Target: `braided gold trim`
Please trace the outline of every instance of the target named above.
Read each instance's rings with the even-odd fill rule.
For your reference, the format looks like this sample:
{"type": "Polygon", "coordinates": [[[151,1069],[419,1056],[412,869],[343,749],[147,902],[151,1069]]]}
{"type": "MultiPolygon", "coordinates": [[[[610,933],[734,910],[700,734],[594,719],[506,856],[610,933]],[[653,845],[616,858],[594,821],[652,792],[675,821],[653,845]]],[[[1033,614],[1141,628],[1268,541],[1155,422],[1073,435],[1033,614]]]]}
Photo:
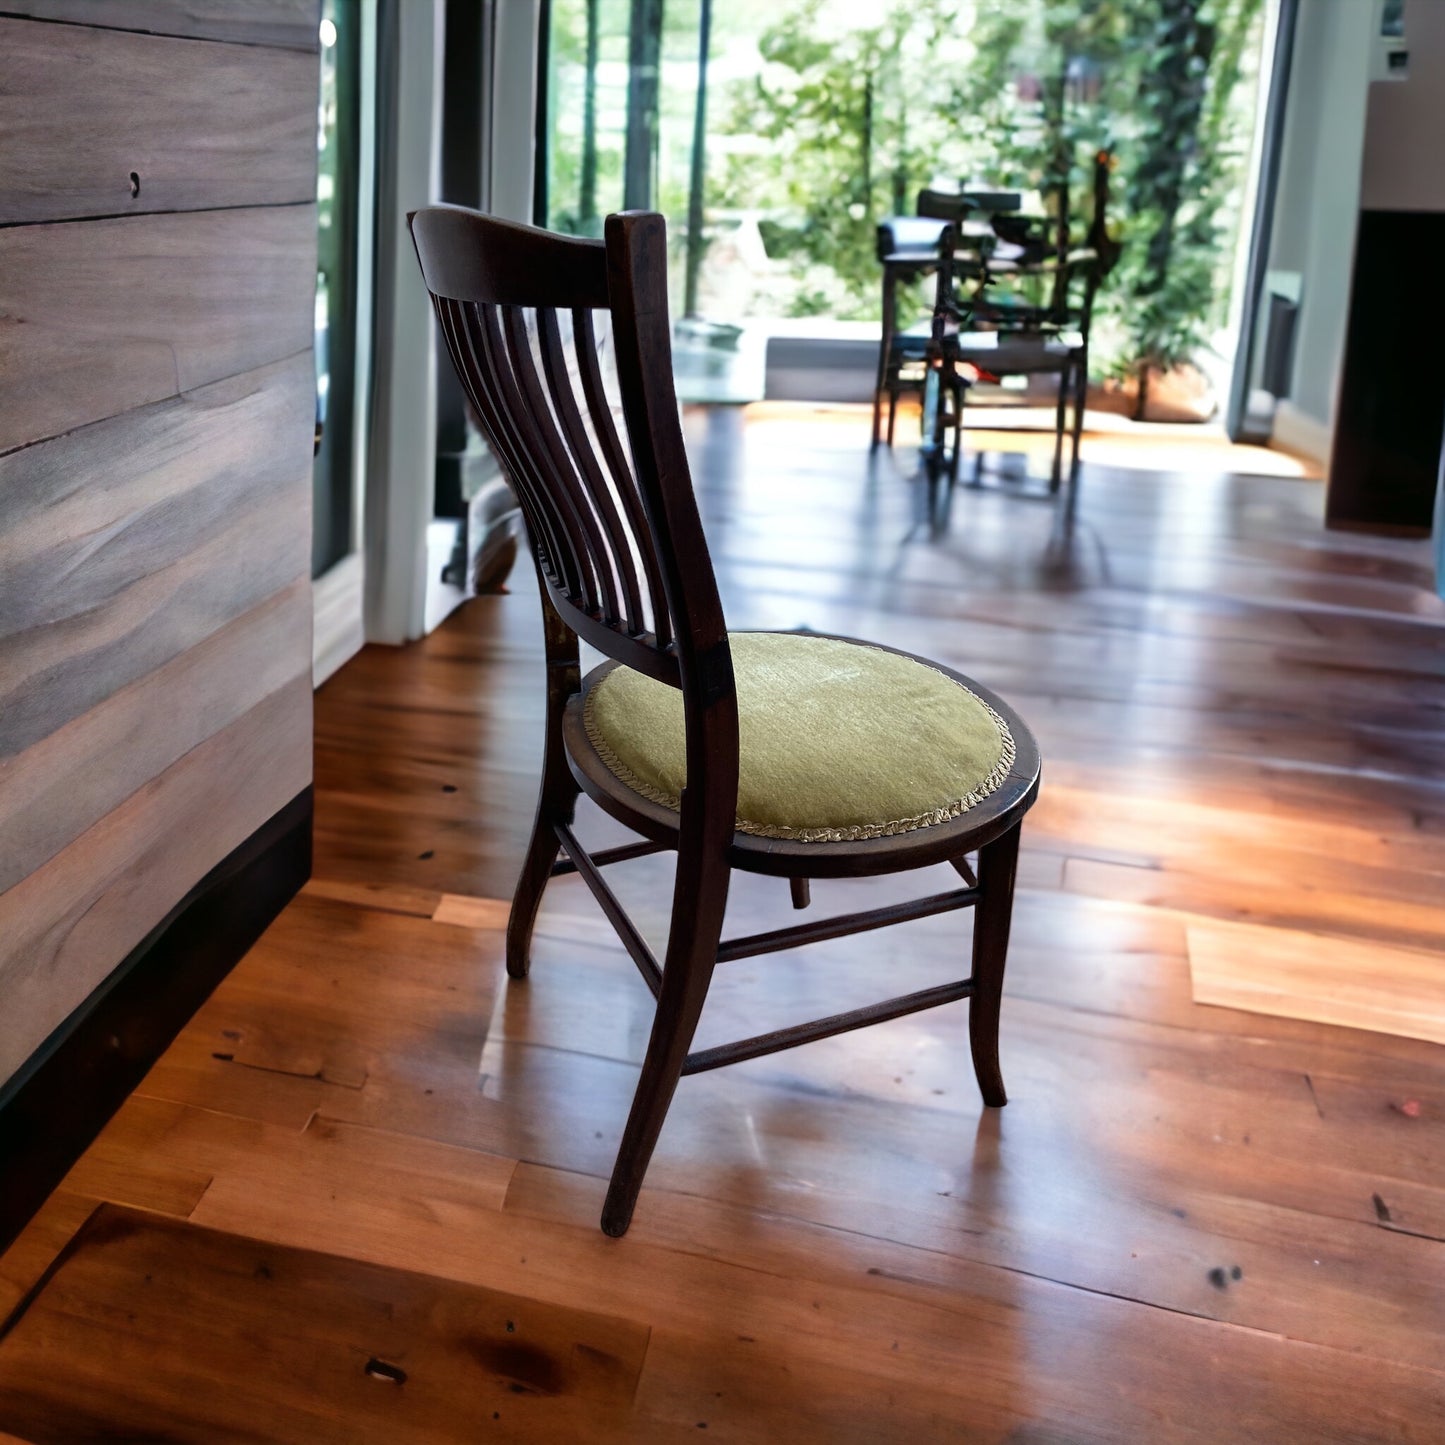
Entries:
{"type": "MultiPolygon", "coordinates": [[[[977,789],[941,808],[912,817],[844,828],[793,829],[778,825],[766,825],[739,818],[735,820],[736,831],[752,836],[807,843],[864,841],[907,833],[953,820],[986,799],[1002,785],[1012,770],[1017,754],[1015,741],[1005,720],[988,703],[967,688],[962,689],[983,707],[998,729],[1002,746],[999,760],[977,789]]],[[[583,709],[583,722],[588,739],[602,762],[619,781],[643,798],[679,813],[680,796],[667,793],[637,776],[615,752],[595,723],[594,698],[599,684],[588,690],[583,709]]],[[[963,687],[956,680],[932,668],[953,685],[963,687]]]]}

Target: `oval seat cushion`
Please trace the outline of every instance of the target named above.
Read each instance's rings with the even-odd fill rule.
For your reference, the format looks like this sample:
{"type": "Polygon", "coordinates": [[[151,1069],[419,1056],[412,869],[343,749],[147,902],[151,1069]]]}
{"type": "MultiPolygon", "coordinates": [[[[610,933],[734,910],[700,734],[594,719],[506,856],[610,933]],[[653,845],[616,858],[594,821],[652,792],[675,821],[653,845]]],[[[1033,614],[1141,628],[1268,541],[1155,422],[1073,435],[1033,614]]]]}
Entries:
{"type": "MultiPolygon", "coordinates": [[[[809,842],[862,840],[907,832],[953,819],[997,790],[1014,762],[1016,747],[1004,720],[968,688],[923,661],[866,644],[805,634],[743,632],[729,634],[740,713],[738,831],[758,836],[809,842]]],[[[683,704],[680,690],[618,665],[589,689],[583,717],[589,740],[615,777],[644,797],[676,810],[686,778],[683,704]]]]}

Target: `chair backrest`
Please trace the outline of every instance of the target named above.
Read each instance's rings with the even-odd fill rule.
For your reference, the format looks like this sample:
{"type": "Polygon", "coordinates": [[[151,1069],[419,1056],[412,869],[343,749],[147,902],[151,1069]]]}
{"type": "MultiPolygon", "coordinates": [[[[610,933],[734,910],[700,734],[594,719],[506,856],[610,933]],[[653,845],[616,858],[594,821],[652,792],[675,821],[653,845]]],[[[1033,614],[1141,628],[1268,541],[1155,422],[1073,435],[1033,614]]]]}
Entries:
{"type": "Polygon", "coordinates": [[[452,206],[434,206],[409,216],[418,258],[453,363],[493,450],[512,482],[524,514],[547,600],[568,627],[608,657],[676,686],[724,670],[729,691],[733,677],[721,607],[692,487],[672,377],[664,221],[658,214],[626,213],[607,217],[604,240],[570,238],[452,206]],[[610,328],[627,445],[623,442],[603,378],[601,312],[610,328]]]}
{"type": "Polygon", "coordinates": [[[917,193],[916,214],[922,217],[957,223],[973,213],[978,209],[975,201],[966,195],[926,188],[917,193]]]}

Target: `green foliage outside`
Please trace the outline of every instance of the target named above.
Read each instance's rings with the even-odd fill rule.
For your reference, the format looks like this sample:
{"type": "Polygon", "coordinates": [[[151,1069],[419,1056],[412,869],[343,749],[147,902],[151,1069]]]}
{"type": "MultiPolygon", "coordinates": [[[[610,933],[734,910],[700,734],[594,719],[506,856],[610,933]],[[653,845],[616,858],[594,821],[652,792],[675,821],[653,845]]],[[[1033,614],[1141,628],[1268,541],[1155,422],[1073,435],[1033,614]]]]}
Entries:
{"type": "MultiPolygon", "coordinates": [[[[874,227],[883,216],[911,212],[920,187],[978,181],[1050,195],[1070,177],[1070,211],[1080,232],[1089,220],[1091,159],[1101,148],[1114,156],[1109,229],[1123,244],[1122,257],[1101,299],[1098,355],[1113,369],[1148,376],[1196,357],[1225,320],[1251,133],[1263,0],[784,0],[732,0],[716,7],[710,76],[708,239],[721,256],[726,225],[755,224],[778,280],[753,303],[759,312],[871,320],[880,314],[874,227]]],[[[665,0],[660,141],[655,202],[679,233],[688,208],[685,151],[695,84],[698,0],[665,0]]],[[[584,70],[586,0],[554,0],[553,44],[559,107],[569,107],[552,145],[552,222],[579,230],[596,224],[576,213],[580,161],[577,79],[584,70]]],[[[628,0],[594,0],[599,22],[596,152],[599,211],[615,208],[620,190],[628,0]]]]}

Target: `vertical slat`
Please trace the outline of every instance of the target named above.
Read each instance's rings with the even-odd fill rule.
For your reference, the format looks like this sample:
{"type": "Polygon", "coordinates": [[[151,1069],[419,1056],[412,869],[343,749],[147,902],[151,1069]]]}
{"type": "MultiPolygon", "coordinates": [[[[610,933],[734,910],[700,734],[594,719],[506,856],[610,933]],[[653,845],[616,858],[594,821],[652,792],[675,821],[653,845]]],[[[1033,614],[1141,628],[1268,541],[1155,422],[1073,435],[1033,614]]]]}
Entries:
{"type": "Polygon", "coordinates": [[[539,464],[539,448],[524,429],[525,404],[512,373],[499,315],[501,308],[493,305],[482,305],[477,308],[480,323],[481,355],[485,362],[489,393],[504,431],[527,471],[556,533],[558,545],[564,559],[568,594],[578,607],[586,608],[589,598],[595,595],[595,585],[577,529],[547,485],[539,464]]]}
{"type": "Polygon", "coordinates": [[[583,388],[593,425],[640,552],[651,604],[653,629],[660,647],[667,647],[672,641],[671,619],[653,539],[632,469],[627,460],[606,395],[598,361],[595,331],[590,310],[579,308],[573,311],[574,337],[581,338],[575,346],[583,388]]]}
{"type": "Polygon", "coordinates": [[[497,404],[495,374],[484,344],[483,306],[474,303],[461,303],[459,314],[462,324],[461,332],[476,380],[474,399],[503,461],[507,465],[520,500],[524,499],[534,517],[532,524],[545,544],[543,551],[550,559],[550,567],[543,568],[542,574],[563,596],[577,596],[580,590],[580,578],[575,574],[571,557],[557,529],[552,509],[540,490],[539,480],[497,404]]]}
{"type": "Polygon", "coordinates": [[[489,441],[509,475],[528,524],[533,546],[537,551],[544,575],[565,592],[567,586],[561,557],[545,510],[539,503],[528,471],[502,426],[492,401],[490,377],[473,343],[475,320],[469,325],[466,303],[449,298],[435,297],[436,311],[452,358],[489,441]]]}
{"type": "Polygon", "coordinates": [[[552,561],[550,580],[563,596],[580,596],[582,579],[576,572],[571,554],[562,537],[554,509],[544,491],[535,468],[520,447],[518,440],[497,403],[497,380],[491,358],[484,343],[486,329],[483,318],[484,306],[464,302],[461,314],[467,321],[464,335],[478,380],[476,400],[484,405],[486,415],[505,456],[510,457],[514,480],[520,495],[525,491],[545,537],[552,561]]]}
{"type": "Polygon", "coordinates": [[[588,594],[588,610],[598,612],[607,623],[621,623],[623,611],[607,548],[586,491],[555,424],[537,369],[521,307],[507,307],[504,311],[504,330],[514,378],[523,403],[517,414],[528,445],[550,471],[555,491],[562,498],[564,518],[568,519],[587,562],[595,589],[588,594]]]}
{"type": "Polygon", "coordinates": [[[610,546],[615,569],[623,594],[628,630],[635,635],[647,630],[632,549],[581,415],[567,365],[566,353],[556,311],[538,311],[540,349],[553,407],[610,546]]]}
{"type": "Polygon", "coordinates": [[[531,472],[569,562],[569,596],[574,605],[585,611],[590,610],[590,600],[597,595],[597,585],[579,523],[566,504],[568,498],[559,495],[555,477],[548,476],[544,451],[528,411],[528,405],[513,369],[513,361],[504,330],[504,316],[509,309],[498,305],[479,306],[482,348],[488,364],[494,402],[510,438],[531,472]]]}

